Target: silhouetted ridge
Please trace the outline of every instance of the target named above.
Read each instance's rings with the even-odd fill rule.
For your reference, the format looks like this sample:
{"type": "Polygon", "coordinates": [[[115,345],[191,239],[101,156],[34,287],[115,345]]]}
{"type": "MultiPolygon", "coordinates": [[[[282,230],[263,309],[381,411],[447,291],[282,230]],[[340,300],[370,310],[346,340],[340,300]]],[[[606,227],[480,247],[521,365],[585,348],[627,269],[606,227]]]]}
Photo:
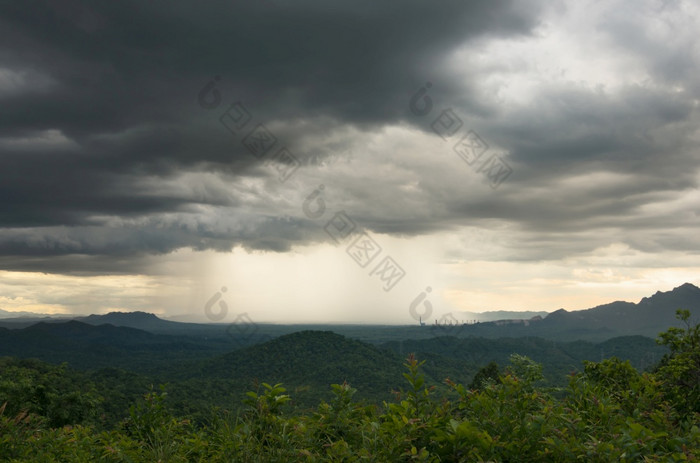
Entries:
{"type": "Polygon", "coordinates": [[[543,320],[550,321],[554,321],[563,319],[569,315],[568,311],[562,308],[548,314],[543,320]]]}
{"type": "Polygon", "coordinates": [[[156,328],[162,328],[168,326],[176,326],[177,322],[168,321],[158,318],[155,314],[137,311],[135,312],[112,312],[102,315],[93,314],[85,317],[76,318],[76,320],[93,325],[111,324],[115,326],[128,327],[146,330],[150,330],[156,328]]]}
{"type": "Polygon", "coordinates": [[[83,318],[82,320],[87,322],[92,321],[99,321],[102,323],[108,323],[111,321],[122,321],[145,322],[164,321],[153,314],[140,311],[134,312],[112,312],[102,315],[93,314],[83,318]]]}

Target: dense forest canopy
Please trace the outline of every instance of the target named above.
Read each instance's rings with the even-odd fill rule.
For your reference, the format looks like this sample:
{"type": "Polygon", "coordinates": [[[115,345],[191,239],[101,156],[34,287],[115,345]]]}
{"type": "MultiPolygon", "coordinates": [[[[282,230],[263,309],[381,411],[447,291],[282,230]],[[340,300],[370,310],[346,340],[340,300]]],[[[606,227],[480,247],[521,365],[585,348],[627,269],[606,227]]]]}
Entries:
{"type": "MultiPolygon", "coordinates": [[[[689,311],[677,312],[685,328],[671,328],[659,335],[658,342],[668,348],[668,352],[650,371],[640,372],[627,362],[614,357],[599,362],[585,361],[582,371],[571,374],[564,388],[545,384],[542,365],[521,354],[512,354],[504,367],[493,362],[483,365],[467,386],[447,378],[439,384],[432,384],[423,373],[424,363],[410,353],[404,363],[404,387],[398,380],[393,397],[379,404],[356,399],[357,389],[346,382],[331,385],[329,398],[310,408],[295,405],[294,393],[281,384],[263,382],[247,393],[239,411],[216,407],[193,415],[173,410],[168,385],[153,387],[143,383],[143,376],[116,369],[101,370],[98,375],[32,360],[2,358],[0,384],[0,456],[3,461],[282,461],[575,461],[697,461],[700,455],[700,327],[691,323],[689,311]],[[130,400],[135,390],[147,391],[140,399],[130,400]],[[125,418],[115,419],[119,411],[127,411],[125,418]]],[[[207,401],[192,389],[188,391],[194,401],[207,401]]],[[[296,336],[302,351],[305,333],[296,336]]]]}

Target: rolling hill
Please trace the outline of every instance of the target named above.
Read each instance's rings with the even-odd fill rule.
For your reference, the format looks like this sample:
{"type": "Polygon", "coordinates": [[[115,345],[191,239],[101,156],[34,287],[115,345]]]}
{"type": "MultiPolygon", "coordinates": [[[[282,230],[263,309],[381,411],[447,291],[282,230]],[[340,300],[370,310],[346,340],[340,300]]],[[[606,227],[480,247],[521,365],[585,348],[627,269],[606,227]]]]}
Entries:
{"type": "Polygon", "coordinates": [[[328,331],[302,331],[278,337],[270,341],[223,355],[207,362],[200,371],[193,372],[193,377],[232,379],[243,385],[253,385],[256,381],[274,383],[283,381],[288,388],[302,389],[302,397],[330,397],[330,384],[346,382],[358,389],[358,398],[389,399],[391,389],[397,387],[396,380],[404,371],[401,357],[389,351],[328,331]]]}
{"type": "Polygon", "coordinates": [[[155,334],[134,328],[114,326],[110,324],[105,324],[96,326],[72,320],[65,322],[41,322],[22,329],[12,329],[0,328],[0,356],[14,356],[22,358],[35,358],[54,363],[68,362],[73,367],[84,369],[110,367],[119,367],[141,372],[159,372],[167,365],[176,364],[184,360],[200,359],[230,350],[233,344],[215,340],[203,342],[197,338],[155,334]]]}

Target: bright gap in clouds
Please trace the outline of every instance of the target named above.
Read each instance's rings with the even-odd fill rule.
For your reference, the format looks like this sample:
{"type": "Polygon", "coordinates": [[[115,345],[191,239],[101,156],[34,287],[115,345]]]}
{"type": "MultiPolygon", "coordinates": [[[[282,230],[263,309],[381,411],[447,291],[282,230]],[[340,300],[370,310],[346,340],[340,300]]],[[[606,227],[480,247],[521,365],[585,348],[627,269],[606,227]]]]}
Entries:
{"type": "Polygon", "coordinates": [[[106,313],[112,311],[147,311],[163,314],[164,310],[155,304],[154,296],[162,287],[163,283],[156,277],[137,275],[79,276],[26,272],[0,271],[0,294],[10,294],[14,296],[0,296],[0,308],[9,312],[19,312],[23,311],[50,314],[77,314],[106,313]]]}
{"type": "Polygon", "coordinates": [[[248,252],[239,248],[230,253],[180,251],[171,255],[154,258],[150,266],[155,275],[103,276],[83,277],[12,272],[2,272],[1,292],[11,291],[17,296],[0,298],[0,307],[9,311],[29,311],[54,314],[78,313],[82,314],[140,310],[193,321],[210,322],[204,315],[205,303],[224,286],[228,289],[222,296],[228,307],[227,316],[217,322],[231,322],[244,311],[255,322],[300,323],[346,323],[415,324],[408,311],[409,304],[429,285],[433,290],[428,297],[434,308],[432,319],[451,313],[459,320],[461,311],[514,310],[552,311],[562,307],[568,310],[583,309],[618,300],[635,302],[654,293],[649,288],[667,291],[684,281],[699,284],[700,267],[693,267],[689,258],[687,267],[655,268],[643,266],[653,261],[654,256],[631,251],[624,245],[613,245],[584,257],[567,259],[562,262],[510,262],[447,260],[440,264],[431,263],[440,250],[442,237],[424,237],[410,242],[383,235],[373,235],[391,256],[405,267],[406,277],[390,292],[384,291],[379,280],[360,267],[346,254],[344,246],[318,245],[284,253],[248,252]],[[414,252],[417,247],[425,250],[419,254],[414,252]]]}

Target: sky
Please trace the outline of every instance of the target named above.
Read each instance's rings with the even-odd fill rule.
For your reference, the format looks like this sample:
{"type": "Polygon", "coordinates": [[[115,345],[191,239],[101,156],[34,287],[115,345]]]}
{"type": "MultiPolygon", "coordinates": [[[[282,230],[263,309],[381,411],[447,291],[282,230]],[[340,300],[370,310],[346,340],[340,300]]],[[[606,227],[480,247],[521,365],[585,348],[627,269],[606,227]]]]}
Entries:
{"type": "Polygon", "coordinates": [[[691,1],[654,0],[570,1],[364,1],[281,0],[196,2],[153,0],[115,2],[66,0],[0,3],[0,310],[59,314],[139,310],[182,319],[228,322],[245,313],[253,322],[410,324],[471,311],[584,309],[616,300],[631,301],[690,282],[700,286],[700,182],[700,5],[691,1]]]}

